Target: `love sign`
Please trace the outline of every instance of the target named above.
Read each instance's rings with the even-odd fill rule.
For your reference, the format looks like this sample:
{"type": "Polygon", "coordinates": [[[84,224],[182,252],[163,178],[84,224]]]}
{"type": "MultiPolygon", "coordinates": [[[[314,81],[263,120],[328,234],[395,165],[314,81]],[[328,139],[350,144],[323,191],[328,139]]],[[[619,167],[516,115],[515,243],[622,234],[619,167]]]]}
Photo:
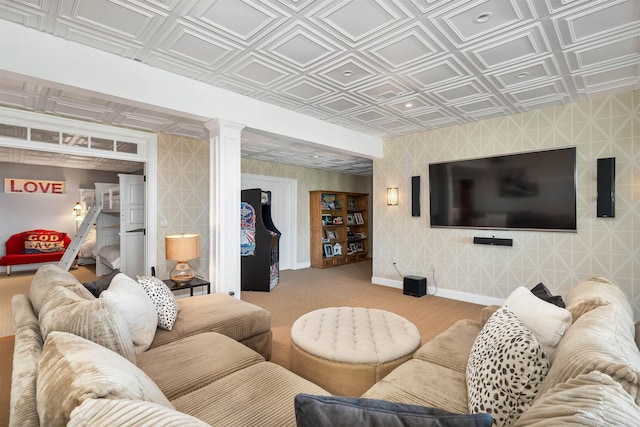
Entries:
{"type": "Polygon", "coordinates": [[[35,180],[25,179],[5,178],[4,185],[5,193],[26,194],[58,194],[56,195],[66,194],[66,181],[35,180]]]}

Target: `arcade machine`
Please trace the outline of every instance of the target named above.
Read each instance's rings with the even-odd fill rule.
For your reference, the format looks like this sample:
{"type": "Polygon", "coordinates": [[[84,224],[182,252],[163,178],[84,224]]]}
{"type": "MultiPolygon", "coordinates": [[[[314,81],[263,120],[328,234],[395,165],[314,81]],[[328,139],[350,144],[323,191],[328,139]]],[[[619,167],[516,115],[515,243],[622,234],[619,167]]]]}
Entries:
{"type": "Polygon", "coordinates": [[[279,282],[279,241],[281,234],[273,223],[271,215],[271,192],[258,189],[250,189],[241,191],[241,291],[271,291],[279,282]]]}

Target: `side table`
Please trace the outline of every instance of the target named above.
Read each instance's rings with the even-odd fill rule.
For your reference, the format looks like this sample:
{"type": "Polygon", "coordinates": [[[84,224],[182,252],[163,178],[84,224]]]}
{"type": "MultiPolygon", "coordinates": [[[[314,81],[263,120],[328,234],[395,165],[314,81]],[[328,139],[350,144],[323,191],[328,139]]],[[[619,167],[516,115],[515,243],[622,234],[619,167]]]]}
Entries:
{"type": "Polygon", "coordinates": [[[181,285],[176,284],[172,281],[168,279],[163,281],[173,292],[186,289],[190,289],[190,296],[193,296],[193,292],[194,288],[198,287],[207,286],[207,294],[211,294],[211,286],[210,282],[196,277],[188,283],[181,285]]]}

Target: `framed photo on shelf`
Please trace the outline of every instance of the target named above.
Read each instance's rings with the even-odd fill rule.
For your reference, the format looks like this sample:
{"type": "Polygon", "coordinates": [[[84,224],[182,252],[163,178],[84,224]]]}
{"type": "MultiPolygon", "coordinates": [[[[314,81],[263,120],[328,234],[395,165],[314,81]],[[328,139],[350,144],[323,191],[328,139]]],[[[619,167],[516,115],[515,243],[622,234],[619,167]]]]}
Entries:
{"type": "Polygon", "coordinates": [[[350,213],[348,214],[347,215],[347,225],[355,225],[355,222],[354,215],[350,213]]]}
{"type": "Polygon", "coordinates": [[[322,214],[322,225],[331,225],[333,222],[332,216],[328,214],[322,214]]]}
{"type": "Polygon", "coordinates": [[[354,242],[350,242],[348,246],[348,254],[357,252],[357,248],[355,243],[354,242]]]}
{"type": "Polygon", "coordinates": [[[356,247],[356,251],[359,252],[364,252],[364,246],[362,242],[355,242],[356,247]]]}
{"type": "Polygon", "coordinates": [[[333,247],[332,245],[328,243],[323,245],[324,252],[324,256],[327,258],[333,257],[334,256],[333,251],[333,247]]]}
{"type": "Polygon", "coordinates": [[[348,204],[348,208],[351,209],[356,209],[357,204],[355,199],[349,199],[348,204]]]}
{"type": "Polygon", "coordinates": [[[342,255],[342,247],[340,243],[335,243],[333,247],[333,256],[338,256],[342,255]]]}
{"type": "Polygon", "coordinates": [[[337,238],[337,234],[335,230],[327,230],[326,232],[328,241],[329,240],[336,240],[337,238]]]}
{"type": "Polygon", "coordinates": [[[362,215],[360,212],[356,212],[355,214],[354,212],[354,218],[357,225],[362,225],[364,224],[364,220],[362,215]]]}

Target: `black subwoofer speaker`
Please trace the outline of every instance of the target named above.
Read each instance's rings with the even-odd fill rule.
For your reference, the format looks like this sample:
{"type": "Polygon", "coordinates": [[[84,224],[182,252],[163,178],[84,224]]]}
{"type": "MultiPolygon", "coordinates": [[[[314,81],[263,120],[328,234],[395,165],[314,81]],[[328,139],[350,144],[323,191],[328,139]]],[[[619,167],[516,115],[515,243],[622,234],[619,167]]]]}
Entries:
{"type": "Polygon", "coordinates": [[[601,158],[597,160],[597,217],[615,217],[615,158],[601,158]]]}
{"type": "Polygon", "coordinates": [[[412,198],[412,217],[420,217],[420,176],[412,176],[412,188],[411,192],[412,198]]]}
{"type": "Polygon", "coordinates": [[[413,276],[405,276],[403,284],[403,294],[412,296],[419,297],[426,295],[426,289],[427,283],[425,277],[413,276]]]}

